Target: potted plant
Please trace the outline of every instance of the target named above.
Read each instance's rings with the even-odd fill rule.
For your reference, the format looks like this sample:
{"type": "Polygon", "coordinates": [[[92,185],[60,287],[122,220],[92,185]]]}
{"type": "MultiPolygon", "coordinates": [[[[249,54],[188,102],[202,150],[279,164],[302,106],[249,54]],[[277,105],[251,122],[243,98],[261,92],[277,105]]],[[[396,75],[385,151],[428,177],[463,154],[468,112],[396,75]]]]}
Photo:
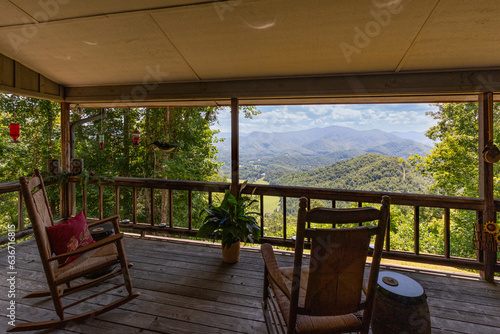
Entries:
{"type": "Polygon", "coordinates": [[[257,201],[249,197],[241,196],[241,190],[246,186],[245,182],[240,189],[238,198],[231,194],[229,190],[226,190],[222,201],[219,205],[210,204],[208,208],[203,211],[207,212],[203,223],[196,236],[203,237],[209,236],[214,239],[221,238],[222,242],[222,249],[223,261],[226,263],[236,263],[239,259],[240,242],[259,240],[260,236],[260,228],[254,215],[259,215],[259,213],[249,211],[251,205],[257,201]]]}

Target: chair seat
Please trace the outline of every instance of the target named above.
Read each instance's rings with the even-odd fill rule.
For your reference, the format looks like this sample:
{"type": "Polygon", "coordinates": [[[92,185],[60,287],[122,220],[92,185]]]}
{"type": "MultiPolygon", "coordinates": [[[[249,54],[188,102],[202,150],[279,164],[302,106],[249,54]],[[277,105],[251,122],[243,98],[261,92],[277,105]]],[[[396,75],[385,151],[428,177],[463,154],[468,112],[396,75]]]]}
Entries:
{"type": "Polygon", "coordinates": [[[62,281],[76,274],[102,266],[108,263],[113,263],[118,261],[118,253],[115,243],[109,244],[91,251],[84,253],[76,259],[63,267],[57,267],[57,262],[54,262],[54,273],[56,281],[62,281]]]}
{"type": "MultiPolygon", "coordinates": [[[[296,333],[307,334],[313,333],[316,334],[337,333],[335,332],[341,333],[360,330],[362,323],[359,318],[352,314],[333,316],[311,316],[298,314],[297,318],[296,333]]],[[[286,323],[289,323],[289,301],[288,299],[279,288],[275,287],[273,288],[281,313],[284,318],[286,323]]],[[[309,266],[303,266],[301,272],[299,299],[298,306],[303,308],[306,294],[306,290],[309,274],[309,266]]],[[[284,281],[288,288],[291,289],[293,273],[293,267],[282,267],[280,270],[284,281]]]]}

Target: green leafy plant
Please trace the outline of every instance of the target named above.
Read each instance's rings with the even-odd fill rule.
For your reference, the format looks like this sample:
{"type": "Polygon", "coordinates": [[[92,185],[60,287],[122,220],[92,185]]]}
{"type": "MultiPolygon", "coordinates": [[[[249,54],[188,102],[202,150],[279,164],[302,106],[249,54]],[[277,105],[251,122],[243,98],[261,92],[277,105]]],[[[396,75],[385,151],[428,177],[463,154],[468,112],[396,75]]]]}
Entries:
{"type": "Polygon", "coordinates": [[[204,223],[198,231],[197,236],[202,237],[210,236],[213,239],[222,238],[222,247],[228,248],[234,243],[241,241],[245,242],[249,239],[252,243],[254,239],[259,241],[260,235],[260,228],[257,223],[256,216],[260,213],[249,211],[252,204],[258,201],[241,195],[241,191],[247,183],[244,183],[241,188],[237,199],[226,189],[222,202],[218,205],[210,204],[208,208],[204,210],[206,214],[204,219],[204,223]]]}

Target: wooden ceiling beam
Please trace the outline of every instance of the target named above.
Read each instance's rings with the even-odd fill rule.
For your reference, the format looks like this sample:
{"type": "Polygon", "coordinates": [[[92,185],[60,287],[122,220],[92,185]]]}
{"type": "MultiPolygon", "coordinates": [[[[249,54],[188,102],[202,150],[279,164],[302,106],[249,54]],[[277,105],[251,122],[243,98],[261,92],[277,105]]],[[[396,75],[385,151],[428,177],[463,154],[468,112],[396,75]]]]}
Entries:
{"type": "Polygon", "coordinates": [[[264,101],[272,99],[283,99],[283,105],[289,99],[310,99],[333,98],[354,100],[371,98],[375,100],[394,97],[405,97],[411,100],[435,96],[439,96],[446,100],[446,96],[450,96],[450,100],[461,100],[458,96],[463,95],[465,101],[481,92],[500,92],[500,70],[478,70],[476,71],[462,71],[419,73],[400,73],[333,76],[302,77],[193,82],[81,87],[65,87],[65,101],[71,103],[145,104],[157,101],[173,102],[180,101],[230,101],[231,97],[238,97],[239,99],[264,101]]]}

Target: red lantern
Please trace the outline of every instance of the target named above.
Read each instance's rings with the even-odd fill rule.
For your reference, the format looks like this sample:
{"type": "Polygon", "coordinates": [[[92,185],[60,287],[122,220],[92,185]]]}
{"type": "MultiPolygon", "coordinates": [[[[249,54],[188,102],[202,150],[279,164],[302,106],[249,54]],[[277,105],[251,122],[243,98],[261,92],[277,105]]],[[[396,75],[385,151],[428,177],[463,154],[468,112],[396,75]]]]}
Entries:
{"type": "Polygon", "coordinates": [[[20,125],[16,123],[10,123],[10,136],[11,136],[13,140],[12,139],[11,143],[19,143],[19,141],[17,141],[17,137],[18,139],[20,135],[20,125]]]}
{"type": "Polygon", "coordinates": [[[140,131],[136,128],[132,133],[133,146],[139,146],[140,144],[140,131]]]}

